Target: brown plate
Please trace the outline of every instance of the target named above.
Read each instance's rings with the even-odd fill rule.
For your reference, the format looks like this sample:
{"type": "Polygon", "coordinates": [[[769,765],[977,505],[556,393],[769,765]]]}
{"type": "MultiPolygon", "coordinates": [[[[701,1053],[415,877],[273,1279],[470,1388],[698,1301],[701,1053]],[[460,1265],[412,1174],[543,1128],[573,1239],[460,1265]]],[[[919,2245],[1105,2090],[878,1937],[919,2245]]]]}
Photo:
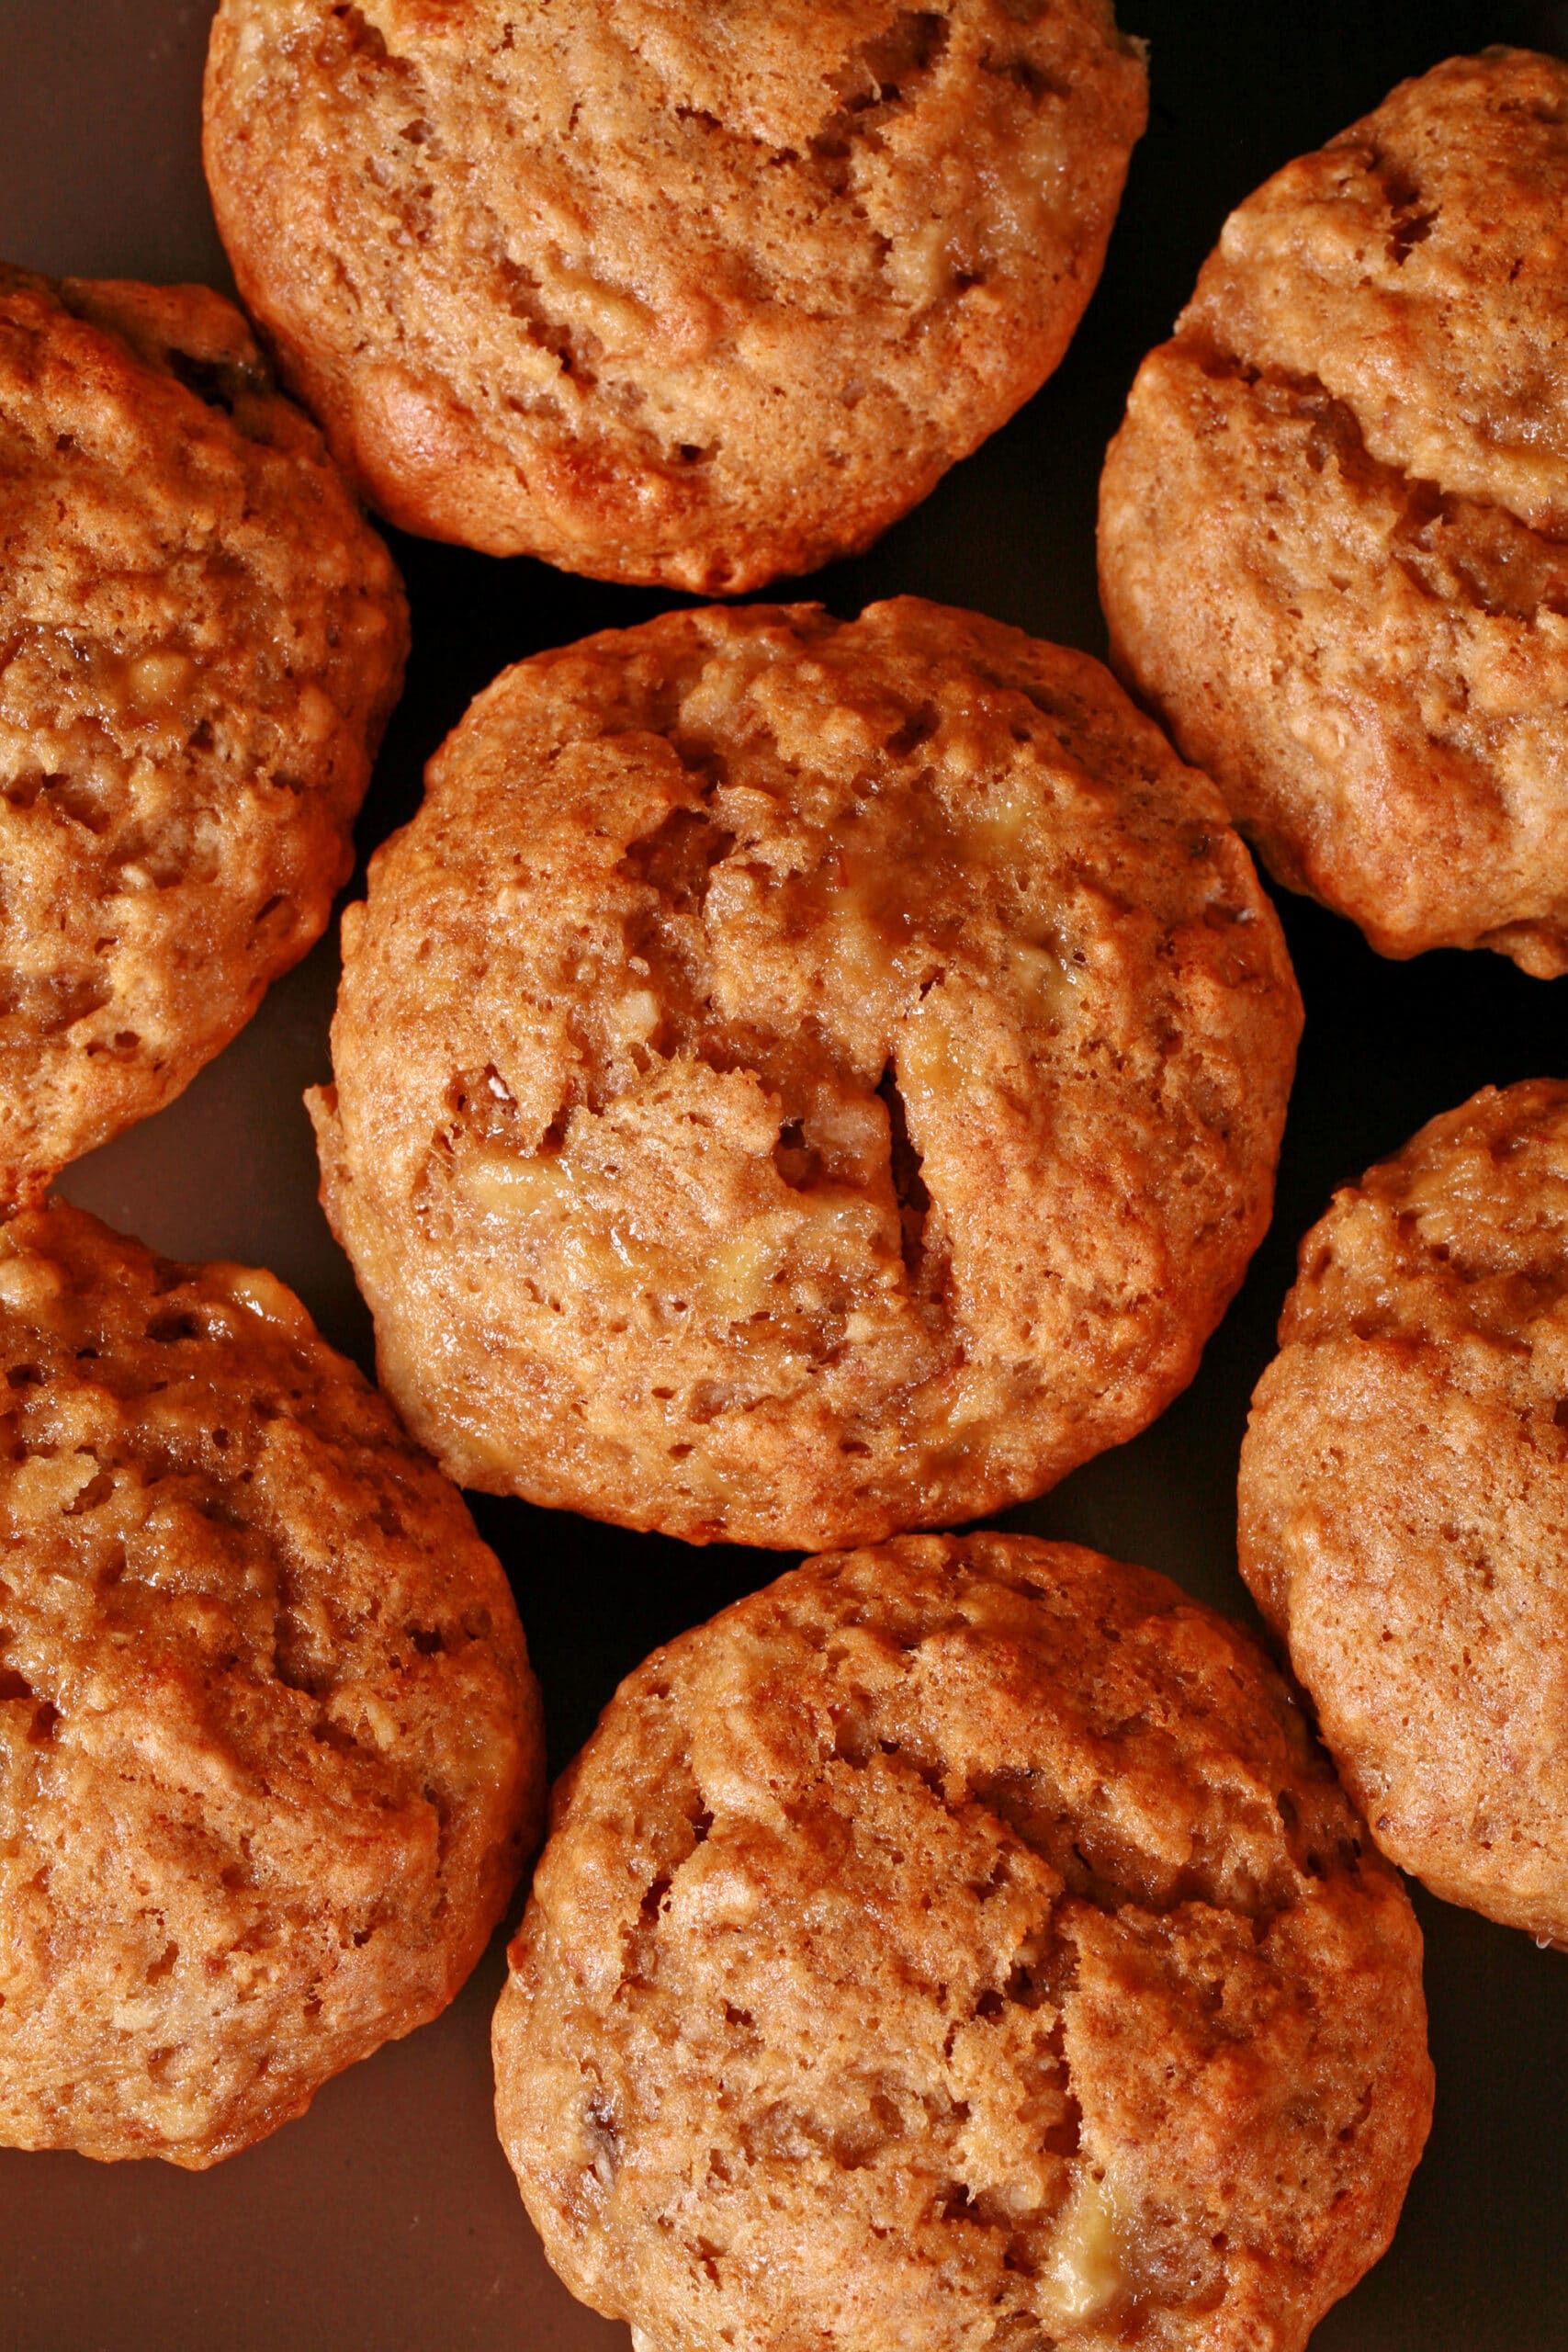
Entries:
{"type": "MultiPolygon", "coordinates": [[[[574,2305],[547,2270],[491,2127],[487,2023],[502,1970],[499,1945],[445,2018],[329,2086],[307,2118],[209,2175],[0,2151],[0,2345],[14,2352],[624,2352],[627,2335],[574,2305]]],[[[1338,0],[1285,10],[1246,0],[1121,0],[1123,23],[1151,38],[1154,105],[1100,290],[1060,372],[1039,398],[864,560],[829,569],[807,588],[846,616],[874,596],[908,590],[977,607],[1046,636],[1101,651],[1091,538],[1099,462],[1142,352],[1165,335],[1227,209],[1270,171],[1368,110],[1399,77],[1495,40],[1568,50],[1568,6],[1448,0],[1338,0]]],[[[1237,1614],[1248,1608],[1234,1567],[1234,1471],[1249,1389],[1267,1359],[1297,1238],[1342,1181],[1483,1082],[1568,1073],[1568,981],[1543,986],[1487,954],[1380,963],[1347,925],[1293,899],[1282,908],[1309,1013],[1273,1230],[1190,1391],[1152,1430],[1007,1522],[1145,1561],[1237,1614]]],[[[1563,2247],[1568,2241],[1568,1962],[1519,1937],[1420,1895],[1438,2091],[1436,2130],[1392,2253],[1314,2339],[1321,2352],[1555,2352],[1568,2345],[1563,2247]]],[[[0,0],[0,256],[51,272],[227,281],[200,179],[197,119],[209,0],[0,0]]],[[[320,1214],[301,1089],[324,1075],[336,951],[325,942],[177,1103],[70,1172],[70,1196],[172,1254],[265,1262],[300,1292],[330,1336],[365,1360],[368,1323],[320,1214]]],[[[777,1572],[777,1555],[688,1549],[513,1505],[479,1502],[480,1526],[509,1565],[544,1686],[556,1767],[577,1747],[619,1676],[654,1644],[777,1572]]],[[[400,539],[413,605],[415,656],[360,827],[364,853],[413,809],[422,764],[477,689],[508,661],[676,601],[400,539]]]]}

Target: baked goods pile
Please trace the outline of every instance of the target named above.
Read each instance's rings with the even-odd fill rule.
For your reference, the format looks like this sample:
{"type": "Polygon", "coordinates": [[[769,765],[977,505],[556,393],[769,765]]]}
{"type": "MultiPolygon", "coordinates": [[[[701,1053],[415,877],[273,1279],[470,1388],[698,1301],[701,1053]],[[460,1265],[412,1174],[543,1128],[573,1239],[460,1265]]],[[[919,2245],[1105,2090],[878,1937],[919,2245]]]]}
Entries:
{"type": "Polygon", "coordinates": [[[162,1260],[47,1193],[70,1160],[171,1100],[324,929],[410,641],[401,582],[360,501],[399,527],[623,582],[739,592],[867,545],[1058,365],[1097,280],[1146,101],[1145,57],[1103,0],[747,1],[220,1],[208,63],[205,160],[247,320],[204,288],[0,277],[0,2143],[209,2165],[299,2115],[323,2081],[449,2003],[504,1917],[544,1824],[543,1712],[511,1588],[458,1485],[685,1540],[819,1552],[648,1657],[561,1780],[493,2028],[500,2133],[552,2265],[645,2352],[1292,2352],[1388,2246],[1433,2113],[1418,1927],[1398,1870],[1494,1918],[1567,1944],[1568,1084],[1488,1089],[1342,1193],[1308,1236],[1239,1464],[1240,1567],[1292,1668],[1151,1571],[1014,1532],[918,1535],[1026,1502],[1154,1420],[1189,1383],[1269,1226],[1303,1008],[1279,915],[1249,857],[1354,919],[1382,954],[1491,945],[1542,978],[1568,969],[1568,66],[1519,50],[1449,61],[1265,185],[1228,221],[1171,341],[1144,361],[1101,481],[1100,562],[1115,666],[928,599],[686,607],[521,658],[471,704],[344,916],[331,1083],[311,1091],[324,1206],[374,1319],[379,1395],[270,1273],[162,1260]]]}

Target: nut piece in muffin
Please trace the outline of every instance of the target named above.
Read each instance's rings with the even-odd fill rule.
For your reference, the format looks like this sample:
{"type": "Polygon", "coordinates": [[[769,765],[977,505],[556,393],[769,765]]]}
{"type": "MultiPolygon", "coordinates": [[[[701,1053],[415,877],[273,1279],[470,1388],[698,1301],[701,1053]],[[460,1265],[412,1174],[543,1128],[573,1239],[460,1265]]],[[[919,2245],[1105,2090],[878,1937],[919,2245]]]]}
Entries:
{"type": "Polygon", "coordinates": [[[354,506],[313,425],[277,392],[239,312],[203,288],[46,279],[0,268],[0,1204],[38,1193],[59,1167],[170,1100],[253,1014],[265,988],[318,938],[352,863],[350,831],[400,677],[407,616],[391,559],[354,506]]]}
{"type": "Polygon", "coordinates": [[[20,1211],[0,1231],[0,2144],[208,2166],[303,2111],[326,2079],[439,2013],[461,1985],[502,1912],[542,1815],[543,1753],[538,1698],[507,1582],[449,1484],[412,1447],[369,1384],[320,1340],[299,1303],[271,1275],[231,1265],[173,1266],[68,1206],[20,1211]]]}
{"type": "Polygon", "coordinates": [[[1100,512],[1100,581],[1116,665],[1209,774],[1279,879],[1353,919],[1380,953],[1404,957],[1436,945],[1490,946],[1543,978],[1568,970],[1568,62],[1496,49],[1401,85],[1373,115],[1270,180],[1231,217],[1170,341],[1145,361],[1104,471],[1100,512]]]}
{"type": "Polygon", "coordinates": [[[916,1539],[809,1563],[655,1654],[625,1682],[563,1782],[493,2028],[500,2132],[551,2263],[578,2297],[631,2323],[646,2352],[868,2352],[1141,2346],[1152,2352],[1291,2352],[1387,2246],[1431,2116],[1418,1928],[1396,1875],[1377,1857],[1288,1691],[1247,1636],[1154,1574],[1068,1545],[987,1535],[916,1539]]]}
{"type": "Polygon", "coordinates": [[[1425,1127],[1403,1151],[1341,1192],[1302,1245],[1299,1275],[1280,1324],[1280,1352],[1258,1384],[1242,1457],[1239,1502],[1241,1569],[1315,1703],[1324,1735],[1382,1849],[1440,1895],[1568,1946],[1568,1084],[1535,1081],[1483,1092],[1425,1127]]]}
{"type": "Polygon", "coordinates": [[[382,1381],[416,1433],[459,1482],[682,1536],[807,1547],[960,1520],[1032,1494],[1145,1425],[1187,1382],[1266,1225],[1301,1010],[1276,919],[1212,785],[1182,765],[1097,662],[971,615],[903,599],[840,625],[816,607],[688,610],[524,662],[482,695],[432,763],[423,809],[373,861],[368,899],[344,919],[344,974],[332,1037],[336,1088],[313,1096],[327,1210],[374,1314],[382,1381]]]}
{"type": "Polygon", "coordinates": [[[1119,35],[1109,0],[949,0],[914,10],[881,0],[564,0],[522,8],[512,1],[223,0],[212,28],[204,151],[217,217],[243,294],[352,480],[400,526],[501,554],[528,553],[605,579],[662,582],[710,594],[748,588],[867,544],[1010,416],[1057,366],[1097,280],[1147,96],[1141,44],[1119,35]]]}

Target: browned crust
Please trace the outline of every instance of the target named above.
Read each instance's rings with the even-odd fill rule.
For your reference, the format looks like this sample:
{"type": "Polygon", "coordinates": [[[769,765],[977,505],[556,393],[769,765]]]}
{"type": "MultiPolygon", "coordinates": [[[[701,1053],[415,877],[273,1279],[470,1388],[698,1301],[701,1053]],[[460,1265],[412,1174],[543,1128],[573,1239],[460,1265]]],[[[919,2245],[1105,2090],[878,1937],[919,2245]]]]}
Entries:
{"type": "Polygon", "coordinates": [[[1280,1352],[1259,1382],[1242,1458],[1239,1501],[1241,1569],[1316,1703],[1325,1736],[1382,1849],[1443,1897],[1568,1944],[1568,1422],[1562,1302],[1568,1292],[1568,1085],[1544,1080],[1483,1092],[1425,1127],[1403,1151],[1341,1192],[1302,1245],[1300,1272],[1280,1322],[1280,1352]]]}
{"type": "Polygon", "coordinates": [[[412,1446],[369,1384],[319,1340],[299,1302],[270,1275],[232,1266],[174,1266],[61,1204],[14,1216],[0,1233],[0,2143],[207,2166],[302,2112],[326,2078],[435,2015],[456,1995],[502,1913],[543,1812],[540,1703],[505,1577],[453,1490],[412,1446]]]}
{"type": "Polygon", "coordinates": [[[476,0],[456,17],[390,0],[344,10],[321,0],[227,0],[215,19],[205,94],[205,156],[219,223],[243,292],[352,479],[401,526],[502,554],[527,552],[599,577],[733,593],[864,546],[1018,407],[1056,365],[1096,282],[1147,97],[1141,48],[1117,34],[1109,0],[1060,0],[1042,10],[957,0],[916,12],[869,0],[829,10],[798,0],[730,9],[721,40],[700,8],[581,0],[524,14],[476,0]]]}
{"type": "Polygon", "coordinates": [[[1314,2322],[1386,2246],[1431,2116],[1417,1927],[1395,1875],[1379,1862],[1285,1690],[1247,1639],[1157,1577],[1068,1546],[994,1536],[914,1540],[810,1563],[656,1653],[625,1683],[555,1797],[553,1826],[494,2023],[499,2130],[551,2261],[574,2292],[656,2347],[801,2352],[1065,2342],[1095,2352],[1134,2339],[1160,2352],[1299,2351],[1314,2322]],[[1085,2211],[1111,2216],[1097,2244],[1085,2211]]]}
{"type": "Polygon", "coordinates": [[[333,1091],[314,1096],[326,1205],[376,1316],[381,1375],[416,1431],[461,1481],[684,1536],[806,1546],[966,1518],[1035,1492],[1146,1423],[1188,1380],[1265,1227],[1301,1010],[1274,914],[1207,780],[1182,767],[1096,662],[972,616],[903,599],[840,626],[813,606],[680,613],[521,663],[481,696],[433,763],[424,810],[374,862],[368,901],[346,917],[333,1091]]]}
{"type": "Polygon", "coordinates": [[[0,944],[0,1204],[38,1195],[59,1167],[170,1100],[253,1013],[266,986],[315,942],[352,863],[350,828],[402,674],[407,612],[390,558],[355,510],[314,428],[277,390],[239,312],[204,288],[47,279],[0,270],[0,849],[6,910],[0,944]]]}
{"type": "Polygon", "coordinates": [[[1568,970],[1568,856],[1561,818],[1568,741],[1568,259],[1559,230],[1568,193],[1568,64],[1519,51],[1491,51],[1402,85],[1372,116],[1274,177],[1232,216],[1170,342],[1146,358],[1107,459],[1100,502],[1100,582],[1117,666],[1215,781],[1274,873],[1355,920],[1379,952],[1403,957],[1438,944],[1493,947],[1542,978],[1568,970]]]}

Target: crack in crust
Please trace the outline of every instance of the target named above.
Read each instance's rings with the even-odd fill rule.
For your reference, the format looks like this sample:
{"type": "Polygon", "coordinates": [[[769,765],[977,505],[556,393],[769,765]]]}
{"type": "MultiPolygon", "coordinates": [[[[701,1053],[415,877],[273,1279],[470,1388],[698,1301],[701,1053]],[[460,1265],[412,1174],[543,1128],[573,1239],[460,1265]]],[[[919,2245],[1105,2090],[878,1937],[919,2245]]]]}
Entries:
{"type": "Polygon", "coordinates": [[[1199,335],[1177,340],[1213,383],[1231,382],[1253,394],[1262,411],[1305,425],[1304,462],[1315,477],[1335,470],[1356,500],[1394,516],[1387,530],[1391,551],[1409,579],[1443,612],[1457,605],[1483,617],[1534,624],[1543,613],[1568,620],[1568,540],[1533,530],[1502,505],[1453,493],[1372,456],[1354,409],[1316,379],[1273,365],[1255,366],[1199,335]]]}

